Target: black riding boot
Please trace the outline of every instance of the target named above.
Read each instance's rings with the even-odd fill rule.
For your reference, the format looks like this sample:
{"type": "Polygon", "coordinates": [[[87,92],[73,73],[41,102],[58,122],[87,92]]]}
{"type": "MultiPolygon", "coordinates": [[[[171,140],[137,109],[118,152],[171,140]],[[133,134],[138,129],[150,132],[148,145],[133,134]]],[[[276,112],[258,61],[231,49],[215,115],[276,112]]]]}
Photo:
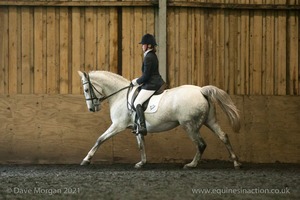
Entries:
{"type": "Polygon", "coordinates": [[[142,107],[139,103],[136,107],[136,111],[138,119],[139,119],[139,123],[138,132],[142,134],[143,135],[147,135],[147,131],[145,121],[144,112],[142,107]]]}

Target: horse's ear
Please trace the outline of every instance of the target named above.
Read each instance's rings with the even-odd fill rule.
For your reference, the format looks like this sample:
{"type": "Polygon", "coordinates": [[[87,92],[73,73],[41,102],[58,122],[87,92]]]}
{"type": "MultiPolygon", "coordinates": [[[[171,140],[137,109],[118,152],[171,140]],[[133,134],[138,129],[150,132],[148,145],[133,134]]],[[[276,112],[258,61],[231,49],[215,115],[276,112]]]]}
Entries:
{"type": "Polygon", "coordinates": [[[84,72],[78,71],[79,76],[82,78],[84,74],[82,73],[84,72]]]}

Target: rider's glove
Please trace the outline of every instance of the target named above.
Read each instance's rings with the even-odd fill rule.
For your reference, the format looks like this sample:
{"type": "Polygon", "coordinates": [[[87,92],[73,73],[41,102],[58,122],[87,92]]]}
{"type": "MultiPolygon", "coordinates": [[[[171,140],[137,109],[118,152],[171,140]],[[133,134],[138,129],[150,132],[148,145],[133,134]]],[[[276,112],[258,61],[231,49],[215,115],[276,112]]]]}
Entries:
{"type": "Polygon", "coordinates": [[[137,83],[137,79],[139,78],[136,78],[132,80],[131,83],[131,84],[135,86],[140,85],[137,83]]]}

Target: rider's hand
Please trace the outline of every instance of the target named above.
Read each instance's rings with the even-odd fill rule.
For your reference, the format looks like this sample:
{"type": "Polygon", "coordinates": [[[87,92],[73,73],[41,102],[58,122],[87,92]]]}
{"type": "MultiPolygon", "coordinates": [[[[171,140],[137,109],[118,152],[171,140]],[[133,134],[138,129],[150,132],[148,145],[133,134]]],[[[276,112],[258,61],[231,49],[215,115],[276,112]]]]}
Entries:
{"type": "Polygon", "coordinates": [[[131,84],[135,86],[140,85],[137,83],[137,79],[139,78],[136,78],[132,80],[131,83],[131,84]]]}

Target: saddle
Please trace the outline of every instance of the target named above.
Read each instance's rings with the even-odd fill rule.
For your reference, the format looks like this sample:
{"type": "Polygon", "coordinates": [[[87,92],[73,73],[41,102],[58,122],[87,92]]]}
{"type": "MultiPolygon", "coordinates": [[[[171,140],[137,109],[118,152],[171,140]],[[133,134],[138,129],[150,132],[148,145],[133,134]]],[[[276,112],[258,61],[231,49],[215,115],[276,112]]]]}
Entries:
{"type": "MultiPolygon", "coordinates": [[[[141,90],[141,86],[137,86],[139,87],[133,89],[132,92],[128,98],[128,104],[129,104],[131,109],[135,111],[135,109],[133,105],[134,105],[134,102],[138,95],[141,90]]],[[[151,98],[154,96],[156,96],[161,94],[167,89],[167,85],[165,82],[158,90],[143,103],[142,107],[144,111],[146,111],[151,98]]],[[[151,111],[151,108],[150,109],[151,111]]]]}

